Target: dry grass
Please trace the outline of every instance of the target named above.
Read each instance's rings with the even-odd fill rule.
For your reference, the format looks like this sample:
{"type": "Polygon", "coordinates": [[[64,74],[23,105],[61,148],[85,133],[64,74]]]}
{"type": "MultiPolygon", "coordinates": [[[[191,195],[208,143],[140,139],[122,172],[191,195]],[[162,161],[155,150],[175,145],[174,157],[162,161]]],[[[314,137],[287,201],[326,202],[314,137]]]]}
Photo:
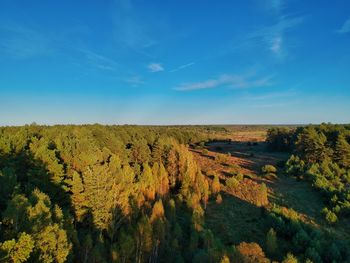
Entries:
{"type": "Polygon", "coordinates": [[[334,226],[328,226],[320,212],[324,206],[321,195],[308,184],[283,175],[283,171],[279,171],[277,178],[264,178],[259,176],[263,165],[270,164],[275,166],[280,161],[288,159],[288,154],[267,152],[263,138],[264,134],[262,130],[256,131],[238,131],[229,138],[236,140],[231,142],[225,141],[211,142],[206,147],[206,151],[198,149],[192,151],[196,160],[204,173],[209,176],[214,173],[218,174],[222,184],[228,178],[238,173],[250,175],[240,182],[237,191],[228,191],[226,187],[222,187],[222,202],[218,205],[213,198],[209,203],[206,212],[206,222],[208,226],[226,245],[237,244],[243,241],[250,242],[256,242],[262,245],[269,228],[265,221],[260,208],[255,205],[252,195],[257,187],[262,183],[267,184],[270,204],[266,206],[269,211],[275,203],[286,213],[293,211],[302,222],[332,233],[339,238],[350,235],[350,223],[343,221],[334,226]],[[258,141],[257,145],[252,143],[246,143],[258,141]]]}

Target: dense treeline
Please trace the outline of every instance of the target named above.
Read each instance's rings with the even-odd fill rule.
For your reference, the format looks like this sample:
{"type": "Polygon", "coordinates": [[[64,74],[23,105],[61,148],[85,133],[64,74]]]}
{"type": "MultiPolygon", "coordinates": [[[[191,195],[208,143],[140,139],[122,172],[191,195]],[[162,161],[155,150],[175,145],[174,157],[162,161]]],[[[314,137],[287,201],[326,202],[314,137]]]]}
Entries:
{"type": "Polygon", "coordinates": [[[88,262],[155,262],[159,261],[174,262],[189,261],[203,253],[209,258],[217,259],[220,255],[210,240],[211,234],[203,228],[203,209],[209,197],[209,183],[198,168],[191,155],[183,143],[192,143],[206,138],[192,129],[180,128],[157,127],[75,126],[64,126],[44,127],[33,125],[18,128],[9,127],[0,129],[0,182],[1,234],[0,261],[11,262],[63,262],[67,261],[88,262]]]}
{"type": "Polygon", "coordinates": [[[338,216],[350,216],[350,126],[346,125],[339,125],[323,124],[318,126],[312,126],[302,127],[295,130],[279,129],[273,129],[268,132],[267,142],[269,147],[274,150],[283,150],[290,149],[293,153],[286,164],[286,172],[301,179],[310,181],[314,187],[322,192],[327,206],[323,211],[328,222],[335,223],[338,216]]]}
{"type": "MultiPolygon", "coordinates": [[[[323,214],[325,219],[328,224],[337,224],[337,220],[349,220],[350,212],[350,125],[345,125],[322,124],[317,126],[309,126],[301,127],[295,130],[279,129],[270,130],[268,133],[267,142],[270,149],[278,151],[283,150],[289,150],[291,154],[290,158],[286,161],[285,170],[286,174],[308,182],[322,194],[325,206],[320,213],[323,214]]],[[[349,244],[343,243],[334,236],[331,232],[326,236],[320,236],[320,232],[310,230],[304,227],[289,233],[293,240],[301,239],[294,243],[300,243],[301,252],[310,259],[316,262],[329,262],[333,261],[340,262],[347,262],[349,259],[346,251],[349,247],[349,244]],[[309,249],[303,251],[302,247],[309,249]]]]}
{"type": "MultiPolygon", "coordinates": [[[[268,208],[267,189],[265,184],[254,184],[258,202],[250,202],[261,209],[261,219],[266,229],[266,240],[261,240],[257,243],[223,244],[206,225],[204,218],[208,202],[215,202],[218,206],[222,201],[221,189],[247,200],[252,189],[242,175],[226,179],[225,187],[221,184],[218,176],[210,177],[203,175],[186,144],[203,147],[205,141],[214,139],[217,131],[222,132],[222,128],[213,126],[189,126],[157,127],[88,125],[82,126],[47,126],[30,125],[21,127],[0,127],[0,262],[270,262],[268,257],[286,262],[297,262],[296,255],[301,261],[316,262],[345,262],[349,259],[347,243],[302,223],[293,211],[276,206],[268,208]]],[[[284,151],[290,149],[294,151],[286,166],[287,172],[303,180],[310,180],[316,188],[324,191],[327,208],[323,211],[328,219],[334,216],[347,218],[349,209],[349,127],[324,125],[317,127],[305,127],[294,130],[288,129],[269,132],[269,143],[284,151]]],[[[277,172],[265,166],[266,173],[277,172]]]]}

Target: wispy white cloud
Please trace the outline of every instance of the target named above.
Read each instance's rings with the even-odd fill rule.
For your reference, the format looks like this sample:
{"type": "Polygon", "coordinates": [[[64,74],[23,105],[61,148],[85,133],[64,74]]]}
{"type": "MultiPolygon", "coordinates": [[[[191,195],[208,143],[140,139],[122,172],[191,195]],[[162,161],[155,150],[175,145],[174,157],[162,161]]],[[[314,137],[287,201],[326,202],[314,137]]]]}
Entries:
{"type": "Polygon", "coordinates": [[[266,26],[259,29],[249,35],[248,38],[250,41],[254,41],[257,46],[262,44],[266,46],[271,52],[281,58],[287,57],[288,53],[288,44],[284,41],[285,37],[284,36],[291,30],[302,23],[305,18],[300,16],[299,17],[295,17],[281,16],[276,24],[270,26],[266,26]]]}
{"type": "Polygon", "coordinates": [[[341,28],[336,31],[337,33],[342,34],[349,33],[350,31],[350,18],[348,18],[344,23],[341,28]]]}
{"type": "Polygon", "coordinates": [[[206,89],[216,88],[222,86],[227,86],[233,88],[249,88],[256,87],[269,86],[273,84],[271,80],[272,80],[273,76],[268,76],[260,78],[253,78],[248,76],[224,74],[214,79],[210,79],[199,82],[188,83],[184,83],[175,88],[175,90],[182,91],[186,91],[206,89]]]}
{"type": "Polygon", "coordinates": [[[91,50],[83,49],[78,49],[78,51],[82,53],[87,61],[90,65],[97,68],[101,70],[114,71],[116,71],[117,67],[119,66],[117,62],[114,60],[103,55],[97,53],[91,50]]]}
{"type": "Polygon", "coordinates": [[[149,71],[153,73],[158,72],[164,71],[164,70],[163,66],[159,63],[151,63],[146,67],[150,70],[149,71]]]}
{"type": "Polygon", "coordinates": [[[20,59],[24,59],[36,56],[48,55],[53,53],[53,45],[52,41],[48,36],[44,35],[37,31],[31,28],[23,26],[15,25],[0,25],[0,34],[1,38],[0,47],[0,52],[3,52],[13,57],[20,59]]]}
{"type": "Polygon", "coordinates": [[[143,85],[145,83],[142,79],[141,76],[135,75],[136,76],[132,76],[126,79],[125,78],[125,82],[129,84],[134,87],[141,85],[143,85]]]}
{"type": "Polygon", "coordinates": [[[175,72],[189,67],[194,65],[195,63],[194,62],[190,62],[190,63],[185,64],[178,67],[174,69],[169,71],[170,72],[175,72]]]}
{"type": "Polygon", "coordinates": [[[151,17],[144,17],[148,14],[143,12],[138,12],[137,6],[133,4],[131,0],[115,0],[114,3],[113,17],[114,25],[114,35],[116,42],[120,43],[136,52],[144,55],[149,57],[149,54],[143,50],[157,44],[157,41],[154,36],[156,30],[152,27],[157,25],[151,25],[153,26],[148,25],[153,21],[151,17]]]}
{"type": "Polygon", "coordinates": [[[292,48],[289,41],[290,37],[288,35],[291,31],[304,22],[307,16],[299,16],[295,17],[278,15],[274,24],[264,26],[260,26],[252,29],[248,33],[244,33],[240,36],[232,39],[219,47],[215,53],[205,57],[205,60],[226,56],[229,54],[237,52],[244,52],[248,50],[254,50],[258,49],[260,53],[262,48],[266,51],[271,53],[276,59],[282,60],[288,57],[292,48]]]}
{"type": "Polygon", "coordinates": [[[281,53],[282,43],[282,37],[280,36],[276,36],[276,37],[272,39],[271,43],[270,48],[271,51],[276,54],[280,54],[281,53]]]}

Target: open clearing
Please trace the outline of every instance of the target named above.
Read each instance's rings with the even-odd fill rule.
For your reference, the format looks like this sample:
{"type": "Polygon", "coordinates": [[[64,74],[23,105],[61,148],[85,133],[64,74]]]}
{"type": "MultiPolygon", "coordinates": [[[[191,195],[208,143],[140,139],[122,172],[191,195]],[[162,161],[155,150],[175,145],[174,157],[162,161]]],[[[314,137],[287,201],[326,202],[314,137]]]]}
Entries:
{"type": "MultiPolygon", "coordinates": [[[[223,141],[211,142],[206,145],[206,150],[200,149],[192,149],[195,158],[204,173],[208,175],[215,173],[219,175],[221,182],[239,172],[246,175],[243,184],[256,184],[265,183],[268,187],[270,207],[274,204],[291,209],[296,211],[304,223],[309,224],[317,228],[321,226],[331,232],[338,236],[347,235],[350,231],[349,224],[344,222],[339,222],[336,226],[332,227],[328,226],[320,212],[324,206],[321,195],[316,191],[306,182],[297,181],[296,179],[285,176],[282,171],[278,171],[278,178],[270,179],[259,177],[261,167],[266,164],[271,164],[275,166],[280,162],[287,160],[289,154],[283,153],[272,153],[267,150],[265,142],[261,141],[257,141],[255,136],[258,132],[254,132],[254,137],[251,138],[249,133],[244,135],[238,135],[245,139],[238,141],[223,141]]],[[[264,220],[261,214],[261,208],[257,207],[240,196],[233,196],[222,191],[223,202],[219,205],[215,203],[215,199],[210,201],[206,212],[206,221],[208,225],[222,240],[226,244],[237,244],[243,240],[254,242],[263,243],[268,229],[264,224],[264,220]]]]}

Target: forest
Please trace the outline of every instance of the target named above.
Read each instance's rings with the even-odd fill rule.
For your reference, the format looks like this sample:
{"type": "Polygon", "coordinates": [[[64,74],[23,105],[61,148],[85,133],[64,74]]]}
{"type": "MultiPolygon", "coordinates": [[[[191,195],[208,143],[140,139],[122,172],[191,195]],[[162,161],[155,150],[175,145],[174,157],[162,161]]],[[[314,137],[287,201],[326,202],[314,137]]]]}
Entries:
{"type": "Polygon", "coordinates": [[[0,127],[0,262],[137,262],[217,262],[221,263],[238,262],[281,262],[285,263],[304,262],[350,262],[350,125],[327,124],[300,126],[199,126],[67,125],[43,126],[32,124],[18,127],[0,127]]]}

